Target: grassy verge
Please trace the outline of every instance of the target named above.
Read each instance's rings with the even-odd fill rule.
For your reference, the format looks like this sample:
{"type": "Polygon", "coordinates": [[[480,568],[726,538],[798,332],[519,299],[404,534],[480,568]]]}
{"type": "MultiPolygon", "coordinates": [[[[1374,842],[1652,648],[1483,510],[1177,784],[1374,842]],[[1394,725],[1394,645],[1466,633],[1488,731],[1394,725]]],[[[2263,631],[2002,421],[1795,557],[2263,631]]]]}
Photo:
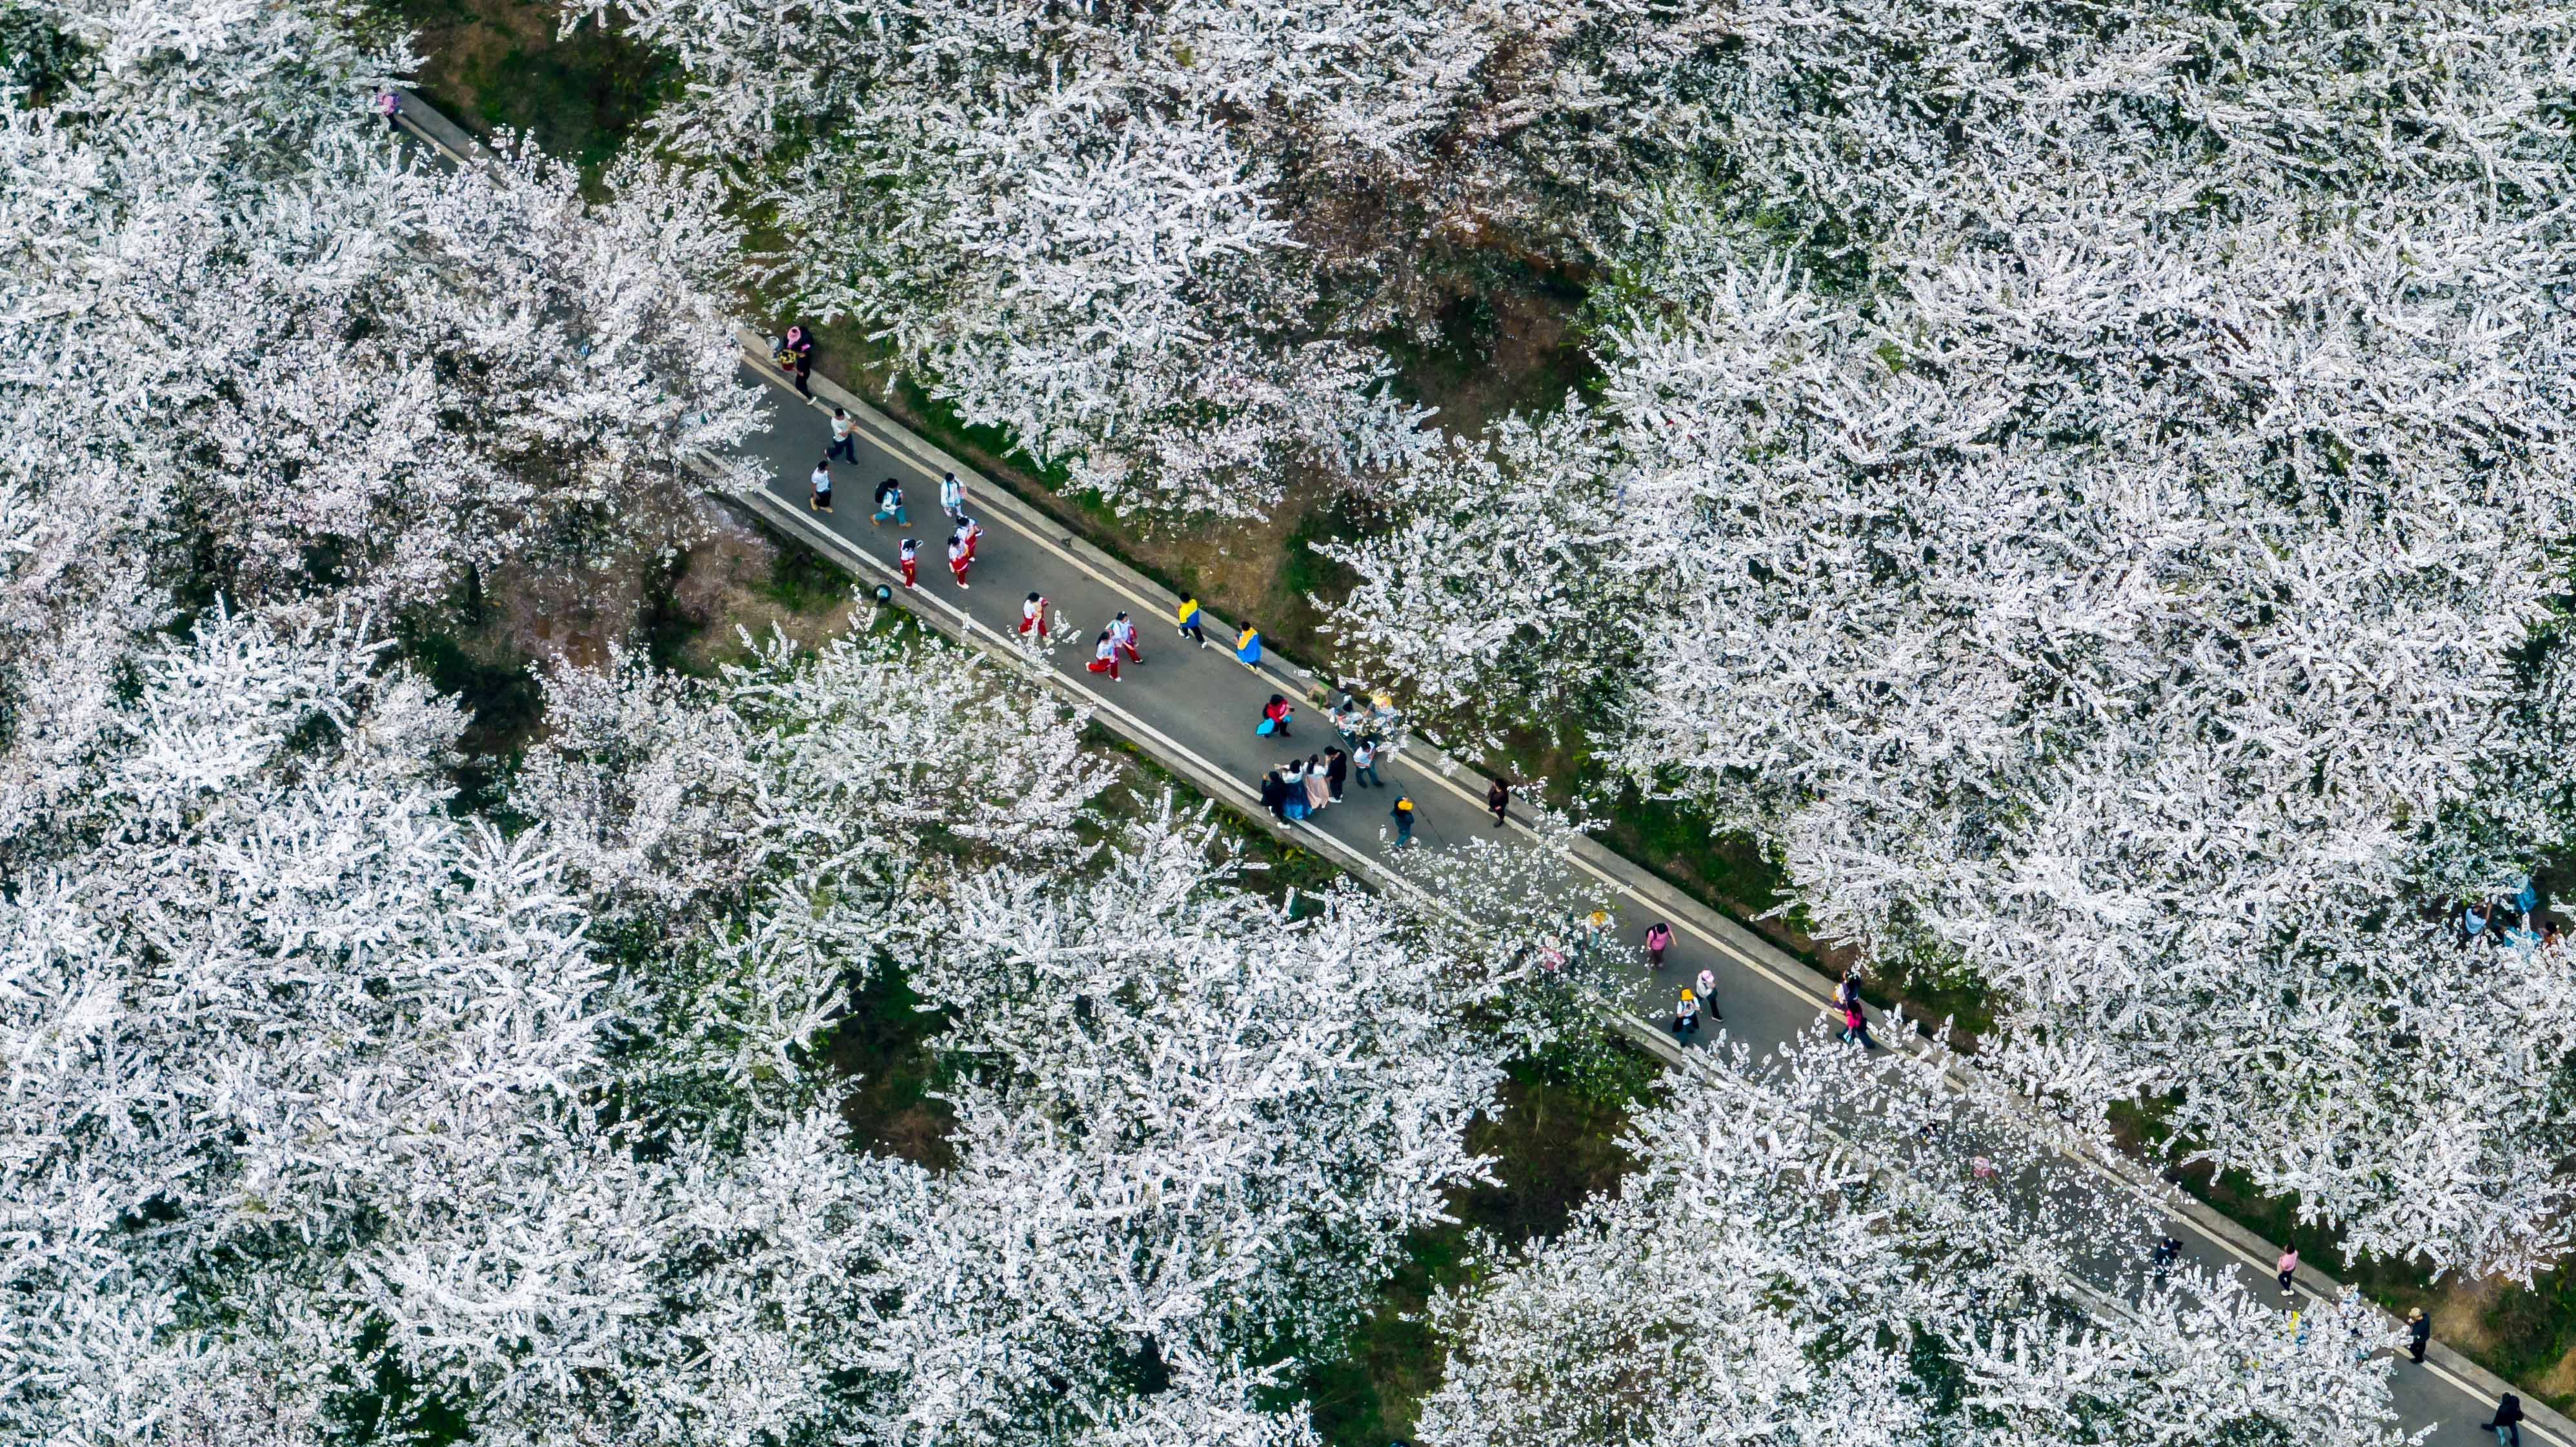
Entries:
{"type": "Polygon", "coordinates": [[[568,36],[559,34],[559,6],[552,0],[374,0],[380,14],[416,34],[415,47],[427,60],[414,81],[422,95],[450,117],[487,138],[503,128],[525,134],[547,153],[595,177],[680,79],[675,63],[592,20],[568,36]]]}

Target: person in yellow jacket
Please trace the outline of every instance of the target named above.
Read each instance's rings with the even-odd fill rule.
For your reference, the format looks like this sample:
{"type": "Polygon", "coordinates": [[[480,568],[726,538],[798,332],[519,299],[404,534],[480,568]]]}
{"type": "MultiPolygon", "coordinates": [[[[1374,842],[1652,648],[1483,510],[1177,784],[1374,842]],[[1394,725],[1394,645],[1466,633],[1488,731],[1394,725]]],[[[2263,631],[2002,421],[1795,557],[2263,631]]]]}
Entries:
{"type": "Polygon", "coordinates": [[[1261,659],[1261,637],[1256,625],[1248,623],[1241,631],[1235,646],[1236,657],[1248,669],[1256,669],[1261,659]]]}
{"type": "Polygon", "coordinates": [[[1193,639],[1201,649],[1207,645],[1201,625],[1199,604],[1193,595],[1185,598],[1178,607],[1178,631],[1180,636],[1193,639]]]}

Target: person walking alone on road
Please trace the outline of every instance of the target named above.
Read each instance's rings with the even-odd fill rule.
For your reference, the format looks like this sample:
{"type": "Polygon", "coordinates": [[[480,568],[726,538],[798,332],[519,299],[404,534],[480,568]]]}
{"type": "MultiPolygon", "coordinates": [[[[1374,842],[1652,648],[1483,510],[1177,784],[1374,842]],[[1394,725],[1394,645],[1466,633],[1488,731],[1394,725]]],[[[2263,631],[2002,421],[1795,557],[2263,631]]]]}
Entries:
{"type": "Polygon", "coordinates": [[[918,545],[915,539],[906,536],[899,544],[898,559],[903,585],[908,590],[916,587],[918,545]]]}
{"type": "Polygon", "coordinates": [[[875,511],[871,526],[881,525],[882,521],[890,517],[897,521],[899,525],[908,525],[908,518],[898,480],[887,476],[874,491],[875,511]]]}
{"type": "Polygon", "coordinates": [[[2480,1426],[2494,1432],[2500,1447],[2520,1447],[2519,1425],[2525,1417],[2517,1394],[2508,1392],[2502,1395],[2493,1418],[2480,1426]]]}
{"type": "Polygon", "coordinates": [[[2407,1318],[2410,1360],[2415,1364],[2423,1364],[2429,1343],[2431,1324],[2421,1308],[2411,1308],[2407,1318]]]}
{"type": "Polygon", "coordinates": [[[1713,970],[1705,968],[1698,972],[1695,983],[1699,997],[1713,1005],[1715,980],[1713,970]]]}
{"type": "Polygon", "coordinates": [[[971,561],[961,533],[952,535],[947,550],[947,556],[954,580],[961,589],[970,587],[966,580],[968,568],[971,561]]]}
{"type": "Polygon", "coordinates": [[[855,425],[842,408],[835,406],[830,424],[832,440],[826,458],[842,457],[854,466],[857,460],[855,448],[855,425]]]}
{"type": "Polygon", "coordinates": [[[1033,632],[1042,641],[1048,637],[1047,600],[1042,594],[1033,591],[1027,595],[1022,606],[1022,616],[1018,629],[1018,636],[1027,637],[1033,632]]]}
{"type": "Polygon", "coordinates": [[[1493,815],[1495,828],[1502,828],[1506,822],[1510,795],[1508,783],[1499,777],[1490,784],[1485,805],[1493,815]]]}
{"type": "Polygon", "coordinates": [[[827,460],[818,463],[809,478],[811,489],[811,506],[816,511],[827,514],[832,512],[832,483],[827,460]]]}
{"type": "Polygon", "coordinates": [[[1413,801],[1400,791],[1391,808],[1390,815],[1396,822],[1397,833],[1394,842],[1396,848],[1410,845],[1414,825],[1415,809],[1413,801]]]}
{"type": "Polygon", "coordinates": [[[1678,1041],[1686,1046],[1694,1038],[1699,1027],[1699,1005],[1693,991],[1685,986],[1680,992],[1675,1011],[1673,1029],[1678,1041]]]}
{"type": "Polygon", "coordinates": [[[1262,654],[1261,637],[1256,625],[1247,623],[1240,633],[1235,645],[1235,652],[1239,662],[1248,669],[1257,669],[1262,654]]]}
{"type": "Polygon", "coordinates": [[[943,476],[939,491],[940,505],[953,524],[965,522],[965,490],[953,472],[947,472],[943,476]]]}
{"type": "Polygon", "coordinates": [[[1293,708],[1281,694],[1273,693],[1263,709],[1263,722],[1267,727],[1258,728],[1257,732],[1285,739],[1291,737],[1290,728],[1294,712],[1293,708]]]}
{"type": "Polygon", "coordinates": [[[1338,747],[1327,749],[1325,757],[1331,801],[1337,803],[1342,800],[1350,767],[1348,755],[1338,747]]]}
{"type": "Polygon", "coordinates": [[[2294,1246],[2283,1252],[2276,1263],[2277,1282],[2284,1292],[2292,1292],[2295,1272],[2299,1264],[2298,1253],[2294,1246]]]}
{"type": "Polygon", "coordinates": [[[810,399],[812,395],[809,384],[812,367],[812,354],[815,344],[812,334],[800,325],[791,325],[787,330],[778,359],[784,369],[789,371],[800,394],[810,399]]]}
{"type": "Polygon", "coordinates": [[[1657,922],[1649,927],[1645,933],[1644,940],[1650,967],[1660,967],[1665,953],[1672,943],[1672,933],[1667,923],[1657,922]]]}
{"type": "Polygon", "coordinates": [[[1117,650],[1110,633],[1104,629],[1097,637],[1094,659],[1086,665],[1087,671],[1097,674],[1106,673],[1113,683],[1120,681],[1117,650]]]}
{"type": "Polygon", "coordinates": [[[1287,790],[1278,770],[1272,769],[1264,775],[1260,787],[1260,799],[1262,806],[1283,822],[1286,818],[1285,809],[1287,790]]]}
{"type": "Polygon", "coordinates": [[[1201,622],[1199,604],[1193,595],[1182,600],[1177,609],[1178,636],[1193,640],[1200,649],[1207,646],[1201,622]]]}
{"type": "Polygon", "coordinates": [[[1371,787],[1385,787],[1377,772],[1377,741],[1373,736],[1361,738],[1351,753],[1354,777],[1359,784],[1371,787]]]}
{"type": "Polygon", "coordinates": [[[1136,642],[1136,629],[1126,610],[1119,610],[1109,625],[1109,633],[1113,641],[1129,662],[1141,665],[1143,660],[1136,642]]]}
{"type": "Polygon", "coordinates": [[[1310,813],[1319,812],[1331,801],[1331,796],[1325,766],[1321,757],[1317,755],[1310,755],[1308,760],[1305,781],[1307,805],[1310,813]]]}

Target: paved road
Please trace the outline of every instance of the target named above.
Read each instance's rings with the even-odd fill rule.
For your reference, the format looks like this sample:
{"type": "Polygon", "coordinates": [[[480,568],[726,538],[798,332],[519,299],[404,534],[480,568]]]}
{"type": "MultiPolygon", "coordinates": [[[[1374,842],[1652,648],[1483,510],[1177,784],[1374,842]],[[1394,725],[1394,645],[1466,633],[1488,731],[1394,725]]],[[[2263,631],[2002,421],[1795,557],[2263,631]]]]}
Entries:
{"type": "MultiPolygon", "coordinates": [[[[1320,683],[1271,650],[1258,674],[1237,664],[1229,647],[1238,620],[1207,617],[1205,649],[1176,638],[1168,593],[1070,536],[1066,529],[962,467],[972,515],[985,529],[964,589],[953,583],[943,557],[948,526],[937,505],[938,474],[955,463],[818,376],[817,392],[850,406],[859,425],[858,463],[834,462],[835,513],[824,517],[806,506],[807,478],[829,442],[828,407],[805,403],[766,369],[746,363],[745,375],[767,383],[781,403],[773,429],[747,446],[745,459],[769,472],[766,516],[874,582],[894,582],[897,547],[905,535],[919,540],[918,590],[901,601],[944,628],[1013,633],[1027,592],[1043,592],[1071,636],[1053,666],[1114,727],[1200,785],[1250,809],[1263,770],[1335,741],[1318,708],[1301,705],[1292,740],[1282,744],[1256,734],[1261,707],[1274,692],[1301,700],[1320,683]],[[1123,665],[1117,682],[1085,671],[1093,638],[1121,608],[1137,622],[1144,663],[1123,665]],[[873,487],[889,475],[902,485],[911,525],[871,524],[873,487]]],[[[1696,912],[1675,908],[1640,871],[1605,862],[1610,880],[1665,899],[1615,898],[1613,937],[1633,941],[1657,918],[1670,921],[1676,936],[1662,971],[1637,977],[1629,1005],[1648,1021],[1667,1022],[1677,988],[1709,969],[1727,1033],[1761,1048],[1805,1030],[1817,1017],[1826,984],[1805,967],[1696,912]]],[[[1345,801],[1289,831],[1302,842],[1365,874],[1386,845],[1389,800],[1401,790],[1418,805],[1417,847],[1437,849],[1498,832],[1486,810],[1481,776],[1445,777],[1425,754],[1398,752],[1381,790],[1349,789],[1345,801]]],[[[2494,1379],[2439,1349],[2431,1366],[2397,1365],[2393,1395],[2408,1426],[2434,1425],[2434,1447],[2469,1447],[2494,1441],[2476,1428],[2493,1403],[2494,1379]]],[[[2210,1267],[2240,1266],[2270,1296],[2271,1247],[2213,1220],[2177,1220],[2187,1254],[2210,1267]]],[[[2526,1441],[2576,1447],[2562,1430],[2527,1422],[2526,1441]]],[[[1713,1023],[1700,1034],[1703,1047],[1718,1035],[1713,1023]]]]}

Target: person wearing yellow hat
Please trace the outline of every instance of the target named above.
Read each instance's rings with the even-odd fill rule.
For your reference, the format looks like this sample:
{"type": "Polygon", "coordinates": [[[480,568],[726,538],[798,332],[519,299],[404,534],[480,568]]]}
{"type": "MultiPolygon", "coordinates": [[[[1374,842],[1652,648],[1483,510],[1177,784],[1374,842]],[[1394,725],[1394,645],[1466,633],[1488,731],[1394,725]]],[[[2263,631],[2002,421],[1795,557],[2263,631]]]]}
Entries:
{"type": "Polygon", "coordinates": [[[1686,1046],[1695,1036],[1699,1027],[1699,1005],[1694,990],[1684,986],[1680,991],[1674,1017],[1673,1027],[1678,1041],[1686,1046]]]}
{"type": "Polygon", "coordinates": [[[1410,844],[1415,820],[1415,806],[1409,796],[1399,791],[1390,812],[1396,823],[1397,832],[1393,847],[1403,847],[1410,844]]]}

